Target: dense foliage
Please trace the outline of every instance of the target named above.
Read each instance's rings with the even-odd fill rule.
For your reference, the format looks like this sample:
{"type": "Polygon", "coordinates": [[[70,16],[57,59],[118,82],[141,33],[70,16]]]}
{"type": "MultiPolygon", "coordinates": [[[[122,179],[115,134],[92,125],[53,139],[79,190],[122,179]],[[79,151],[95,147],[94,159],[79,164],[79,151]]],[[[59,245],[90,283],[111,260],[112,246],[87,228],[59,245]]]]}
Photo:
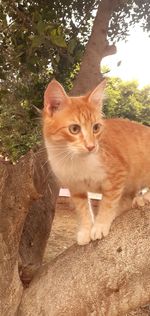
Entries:
{"type": "MultiPolygon", "coordinates": [[[[1,44],[1,65],[0,72],[2,89],[1,90],[0,100],[1,120],[0,124],[2,137],[2,150],[3,154],[16,159],[34,145],[39,142],[40,121],[40,117],[35,108],[42,108],[43,91],[48,82],[54,77],[64,85],[67,90],[71,88],[73,79],[79,69],[80,63],[84,49],[90,35],[93,21],[100,0],[56,0],[52,1],[48,0],[40,0],[36,1],[30,0],[4,0],[1,4],[0,13],[2,34],[0,42],[1,44]]],[[[112,15],[108,32],[108,37],[109,41],[114,42],[127,37],[130,25],[133,25],[138,22],[146,30],[150,30],[150,19],[149,21],[150,9],[149,0],[135,0],[119,1],[118,9],[112,15]]],[[[143,114],[139,117],[139,112],[135,114],[132,109],[132,118],[137,119],[147,124],[146,116],[148,112],[148,94],[149,88],[145,88],[145,92],[141,92],[137,93],[138,97],[128,96],[128,101],[134,101],[138,99],[137,103],[144,102],[143,114]],[[145,93],[146,97],[142,96],[145,93]]],[[[111,101],[109,106],[105,105],[105,113],[113,115],[117,110],[117,115],[122,115],[121,111],[114,106],[114,111],[112,108],[113,101],[111,101]]],[[[129,117],[131,113],[125,103],[123,116],[129,117]]],[[[123,89],[119,85],[118,90],[123,89]]]]}
{"type": "Polygon", "coordinates": [[[104,106],[103,110],[106,117],[118,117],[127,118],[131,120],[137,121],[150,126],[150,85],[145,86],[141,89],[138,88],[138,81],[124,81],[119,78],[109,78],[106,93],[106,98],[104,101],[104,106]]]}

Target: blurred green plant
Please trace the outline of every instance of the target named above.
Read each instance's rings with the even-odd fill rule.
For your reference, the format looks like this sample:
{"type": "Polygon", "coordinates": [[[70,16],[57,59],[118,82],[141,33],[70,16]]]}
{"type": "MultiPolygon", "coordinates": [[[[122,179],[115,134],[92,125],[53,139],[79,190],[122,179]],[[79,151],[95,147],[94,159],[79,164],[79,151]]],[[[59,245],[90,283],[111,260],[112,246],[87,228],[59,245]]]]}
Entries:
{"type": "MultiPolygon", "coordinates": [[[[41,142],[41,120],[40,115],[35,114],[35,108],[31,109],[27,104],[20,106],[20,104],[13,104],[12,102],[11,107],[9,105],[4,107],[0,105],[0,119],[1,141],[1,151],[2,155],[15,162],[19,157],[23,155],[31,148],[33,148],[41,142]]],[[[10,102],[11,104],[11,97],[10,102]]]]}
{"type": "Polygon", "coordinates": [[[113,78],[109,78],[106,91],[106,97],[104,101],[104,105],[103,110],[107,118],[108,117],[118,117],[127,118],[131,120],[137,121],[150,126],[150,85],[145,86],[141,89],[138,88],[138,82],[134,80],[130,81],[124,81],[119,78],[115,78],[111,77],[113,78]]]}

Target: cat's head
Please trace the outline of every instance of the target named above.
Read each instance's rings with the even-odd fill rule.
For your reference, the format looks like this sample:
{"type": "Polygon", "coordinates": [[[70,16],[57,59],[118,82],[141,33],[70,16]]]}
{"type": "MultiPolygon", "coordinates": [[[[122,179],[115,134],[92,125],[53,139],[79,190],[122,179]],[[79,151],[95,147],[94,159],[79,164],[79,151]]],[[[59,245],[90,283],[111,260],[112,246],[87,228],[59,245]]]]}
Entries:
{"type": "Polygon", "coordinates": [[[56,80],[52,80],[49,84],[45,92],[44,97],[43,122],[43,132],[46,145],[50,148],[54,148],[66,150],[66,149],[73,154],[78,154],[83,155],[92,153],[98,151],[98,141],[102,128],[103,123],[101,111],[102,107],[102,102],[104,90],[106,84],[106,80],[104,80],[90,93],[86,95],[77,97],[69,97],[66,93],[62,86],[56,80]]]}

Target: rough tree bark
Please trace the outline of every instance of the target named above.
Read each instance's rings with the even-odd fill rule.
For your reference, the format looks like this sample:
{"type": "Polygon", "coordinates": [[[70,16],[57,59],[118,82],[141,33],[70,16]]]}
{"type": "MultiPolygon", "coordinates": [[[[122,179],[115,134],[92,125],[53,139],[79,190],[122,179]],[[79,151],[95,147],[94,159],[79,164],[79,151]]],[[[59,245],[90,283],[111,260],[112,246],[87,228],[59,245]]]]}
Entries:
{"type": "Polygon", "coordinates": [[[32,180],[36,190],[39,193],[37,198],[31,201],[26,219],[24,224],[19,247],[20,260],[19,265],[19,270],[21,279],[24,283],[28,283],[31,279],[38,268],[42,263],[44,253],[47,241],[49,237],[50,232],[55,210],[56,199],[57,199],[59,189],[55,177],[50,168],[46,152],[44,148],[40,148],[36,153],[30,152],[30,159],[34,159],[33,160],[32,180]]]}
{"type": "Polygon", "coordinates": [[[101,241],[97,241],[83,247],[75,245],[56,258],[53,262],[42,267],[31,283],[29,288],[24,291],[22,301],[18,313],[19,316],[29,316],[34,315],[39,316],[43,315],[48,316],[77,316],[123,316],[129,311],[137,307],[150,301],[150,208],[145,207],[145,209],[137,210],[132,210],[124,214],[115,220],[110,234],[101,241]]]}
{"type": "Polygon", "coordinates": [[[58,189],[54,176],[51,172],[49,166],[45,164],[42,158],[39,159],[32,151],[20,160],[18,164],[14,165],[2,160],[0,166],[0,240],[0,316],[11,316],[15,315],[18,306],[22,295],[23,287],[20,277],[26,283],[30,281],[42,261],[43,254],[49,234],[53,217],[56,198],[58,194],[58,189]],[[19,261],[19,273],[18,270],[18,259],[19,261]],[[41,219],[39,224],[37,220],[41,219]],[[20,260],[19,257],[19,251],[20,253],[20,260]],[[48,173],[50,174],[48,178],[48,173]]]}
{"type": "Polygon", "coordinates": [[[102,75],[100,71],[100,64],[102,59],[106,56],[116,53],[116,49],[115,45],[109,45],[107,38],[108,28],[109,23],[112,13],[119,4],[119,0],[102,0],[99,5],[96,17],[93,26],[91,35],[87,44],[85,52],[82,61],[79,73],[74,83],[73,88],[71,92],[72,95],[78,95],[86,93],[89,90],[95,87],[102,79],[102,75]]]}

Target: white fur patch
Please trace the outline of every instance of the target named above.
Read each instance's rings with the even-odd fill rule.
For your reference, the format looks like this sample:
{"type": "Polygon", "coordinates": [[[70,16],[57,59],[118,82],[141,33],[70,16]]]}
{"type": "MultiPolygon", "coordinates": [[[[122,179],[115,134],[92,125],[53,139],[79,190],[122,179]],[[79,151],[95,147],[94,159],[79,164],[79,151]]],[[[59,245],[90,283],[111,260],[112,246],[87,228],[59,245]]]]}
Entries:
{"type": "Polygon", "coordinates": [[[48,143],[46,143],[47,150],[50,163],[53,170],[56,176],[60,181],[62,185],[67,187],[71,189],[75,192],[85,192],[89,191],[94,192],[99,191],[101,183],[105,177],[105,172],[102,167],[100,160],[99,153],[87,153],[87,155],[75,155],[71,158],[67,157],[63,159],[64,155],[63,151],[61,155],[61,150],[56,156],[55,146],[54,151],[51,145],[50,148],[48,143]]]}

